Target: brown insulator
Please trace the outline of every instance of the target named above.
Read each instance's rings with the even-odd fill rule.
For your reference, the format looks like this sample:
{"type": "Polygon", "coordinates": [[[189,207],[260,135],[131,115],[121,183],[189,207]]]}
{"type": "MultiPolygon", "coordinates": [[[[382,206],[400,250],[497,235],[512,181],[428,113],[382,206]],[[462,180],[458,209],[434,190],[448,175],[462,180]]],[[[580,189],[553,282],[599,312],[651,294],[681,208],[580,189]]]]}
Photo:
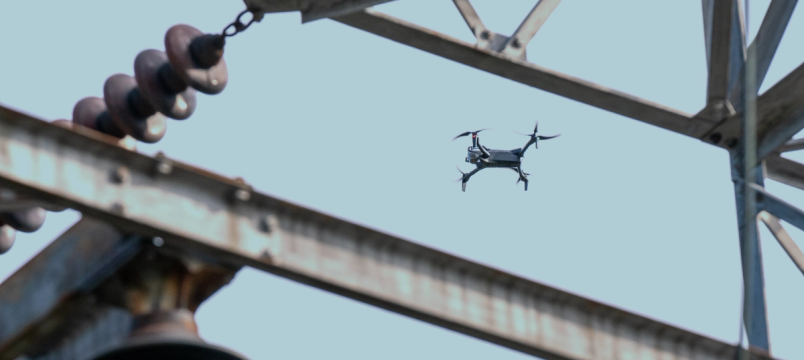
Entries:
{"type": "Polygon", "coordinates": [[[228,74],[225,62],[223,58],[224,37],[220,35],[205,35],[197,29],[187,25],[180,24],[172,27],[167,31],[165,38],[166,53],[173,69],[185,82],[197,90],[207,94],[218,94],[224,89],[228,81],[228,74]]]}
{"type": "Polygon", "coordinates": [[[132,332],[122,343],[94,358],[94,360],[205,360],[245,360],[245,357],[230,350],[208,344],[199,337],[196,324],[193,317],[193,313],[185,309],[159,311],[136,317],[132,326],[132,332]]]}
{"type": "Polygon", "coordinates": [[[31,208],[0,213],[0,221],[10,226],[18,231],[28,233],[34,232],[41,228],[45,220],[47,211],[39,206],[31,208]]]}
{"type": "Polygon", "coordinates": [[[196,108],[196,91],[192,88],[173,70],[165,53],[157,50],[148,49],[139,53],[135,60],[135,76],[141,92],[154,108],[158,111],[169,117],[180,120],[188,118],[196,108]]]}
{"type": "Polygon", "coordinates": [[[16,230],[10,226],[7,225],[0,222],[0,254],[6,253],[13,245],[15,241],[16,234],[16,230]]]}
{"type": "Polygon", "coordinates": [[[122,74],[116,74],[107,79],[104,85],[104,99],[113,123],[127,134],[140,141],[148,143],[154,143],[162,139],[166,131],[166,117],[160,113],[149,103],[141,92],[134,77],[122,74]]]}
{"type": "Polygon", "coordinates": [[[78,125],[92,129],[117,138],[124,138],[127,134],[114,124],[108,112],[107,107],[103,99],[96,97],[87,97],[80,100],[75,106],[73,110],[73,122],[78,125]]]}

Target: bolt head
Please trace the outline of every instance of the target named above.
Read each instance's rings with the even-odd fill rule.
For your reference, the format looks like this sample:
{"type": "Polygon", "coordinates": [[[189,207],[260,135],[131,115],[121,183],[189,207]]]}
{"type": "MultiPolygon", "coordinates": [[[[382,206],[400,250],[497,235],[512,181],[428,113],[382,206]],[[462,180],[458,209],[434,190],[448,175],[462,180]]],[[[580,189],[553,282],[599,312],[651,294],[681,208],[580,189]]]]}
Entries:
{"type": "Polygon", "coordinates": [[[273,230],[271,225],[270,218],[271,217],[265,216],[260,220],[259,226],[259,230],[265,233],[269,233],[273,230]]]}
{"type": "Polygon", "coordinates": [[[158,172],[163,175],[167,175],[171,173],[173,168],[171,164],[170,164],[166,162],[162,161],[158,163],[156,167],[158,172]]]}
{"type": "Polygon", "coordinates": [[[234,194],[234,195],[237,200],[244,201],[248,201],[250,198],[250,192],[244,189],[237,189],[234,194]]]}
{"type": "Polygon", "coordinates": [[[722,135],[719,133],[714,133],[709,136],[710,141],[714,144],[719,144],[722,139],[722,135]]]}
{"type": "Polygon", "coordinates": [[[160,247],[164,245],[164,239],[160,237],[154,237],[152,240],[153,245],[157,247],[160,247]]]}

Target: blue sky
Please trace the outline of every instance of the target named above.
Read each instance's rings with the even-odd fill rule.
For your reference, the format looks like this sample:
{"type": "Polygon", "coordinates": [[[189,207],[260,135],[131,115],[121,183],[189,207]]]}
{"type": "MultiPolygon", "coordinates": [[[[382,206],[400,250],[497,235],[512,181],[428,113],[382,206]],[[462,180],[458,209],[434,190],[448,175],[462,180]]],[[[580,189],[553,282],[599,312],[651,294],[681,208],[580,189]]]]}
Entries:
{"type": "MultiPolygon", "coordinates": [[[[229,176],[241,176],[259,190],[316,209],[731,343],[737,340],[742,285],[734,200],[726,152],[695,140],[491,75],[326,19],[301,25],[299,13],[273,14],[227,42],[226,57],[231,80],[219,96],[200,95],[195,114],[185,121],[169,121],[167,135],[160,143],[138,147],[149,155],[161,150],[171,157],[229,176]],[[463,161],[468,140],[449,141],[463,131],[492,127],[481,139],[491,148],[517,148],[526,140],[512,131],[529,132],[537,119],[542,134],[563,134],[529,151],[522,167],[532,178],[527,193],[510,170],[486,170],[473,177],[463,194],[455,166],[470,170],[463,161]]],[[[74,104],[85,96],[101,96],[104,79],[118,72],[133,75],[134,56],[147,48],[162,49],[165,30],[176,23],[187,23],[206,32],[218,32],[245,7],[241,1],[98,1],[3,2],[0,6],[2,41],[0,103],[47,119],[70,118],[74,104]]],[[[202,337],[257,359],[277,358],[428,359],[526,359],[525,355],[247,268],[227,287],[207,301],[196,314],[202,337]]],[[[706,69],[700,1],[562,1],[528,47],[530,62],[691,113],[703,108],[706,90],[706,69]]],[[[804,358],[799,343],[804,279],[767,230],[761,228],[772,349],[778,358],[804,358]]],[[[467,41],[473,38],[451,1],[401,0],[376,9],[467,41]]],[[[14,249],[0,258],[0,278],[5,278],[79,218],[77,213],[49,213],[45,227],[36,233],[20,235],[14,249]]],[[[765,89],[803,62],[804,12],[797,8],[761,90],[765,89]]],[[[488,29],[505,34],[512,33],[536,1],[472,1],[488,29]]],[[[804,208],[804,193],[768,180],[767,190],[804,208]]],[[[755,34],[769,1],[751,2],[750,33],[755,34]]],[[[787,225],[788,232],[804,247],[804,233],[787,225]]]]}

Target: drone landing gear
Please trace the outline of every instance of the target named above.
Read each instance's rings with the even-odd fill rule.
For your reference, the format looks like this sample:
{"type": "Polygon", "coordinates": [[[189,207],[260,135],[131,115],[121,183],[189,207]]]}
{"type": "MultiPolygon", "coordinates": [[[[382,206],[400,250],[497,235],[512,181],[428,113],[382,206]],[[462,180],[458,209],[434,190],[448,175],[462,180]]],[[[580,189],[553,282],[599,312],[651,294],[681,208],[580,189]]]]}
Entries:
{"type": "Polygon", "coordinates": [[[519,179],[517,181],[517,185],[520,181],[524,182],[524,190],[527,191],[528,187],[528,183],[527,174],[522,171],[521,167],[518,167],[514,170],[517,171],[519,175],[519,179]]]}
{"type": "Polygon", "coordinates": [[[468,173],[465,173],[458,168],[458,169],[462,174],[462,178],[458,180],[462,181],[462,191],[465,192],[466,187],[466,183],[467,183],[470,177],[482,169],[483,168],[477,168],[468,173]]]}

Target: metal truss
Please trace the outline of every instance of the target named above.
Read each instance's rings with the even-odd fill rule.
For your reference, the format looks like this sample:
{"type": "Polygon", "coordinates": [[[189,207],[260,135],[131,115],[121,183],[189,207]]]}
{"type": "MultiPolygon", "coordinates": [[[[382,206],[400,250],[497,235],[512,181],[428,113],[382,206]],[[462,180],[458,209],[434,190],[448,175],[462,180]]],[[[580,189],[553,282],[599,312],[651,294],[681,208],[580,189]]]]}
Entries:
{"type": "MultiPolygon", "coordinates": [[[[93,329],[124,326],[131,319],[103,301],[104,290],[122,267],[135,262],[143,251],[178,254],[233,269],[248,266],[545,359],[734,359],[737,352],[734,346],[516,276],[256,192],[242,181],[225,178],[158,155],[152,158],[120,147],[113,139],[88,129],[65,129],[0,106],[0,186],[37,201],[80,210],[85,217],[0,286],[0,360],[22,357],[71,359],[77,346],[90,353],[125,336],[125,330],[103,332],[93,329]]],[[[752,359],[770,359],[762,265],[758,244],[757,215],[803,273],[804,256],[783,228],[780,219],[804,230],[804,213],[763,189],[766,177],[804,190],[804,165],[780,156],[784,152],[804,149],[804,142],[791,139],[804,125],[804,65],[800,66],[760,96],[756,96],[797,1],[773,0],[752,44],[746,47],[743,11],[738,0],[702,0],[708,69],[707,104],[696,115],[686,113],[529,63],[525,48],[560,0],[540,0],[511,37],[487,30],[468,0],[452,0],[477,40],[473,45],[367,8],[388,0],[245,0],[248,5],[268,12],[301,10],[303,22],[329,17],[336,21],[505,78],[707,142],[729,151],[741,237],[741,252],[746,293],[745,319],[752,359]]]]}
{"type": "Polygon", "coordinates": [[[797,266],[804,271],[802,254],[788,236],[774,215],[804,230],[800,210],[768,194],[763,187],[765,177],[804,189],[804,165],[781,157],[782,152],[804,148],[804,142],[790,139],[804,128],[804,92],[799,91],[804,85],[804,63],[756,99],[756,93],[766,74],[797,1],[773,0],[753,42],[746,48],[743,8],[739,0],[702,0],[708,76],[706,107],[696,114],[692,115],[541,67],[526,61],[524,48],[560,1],[540,0],[511,37],[491,32],[485,28],[468,0],[452,0],[477,39],[473,45],[370,9],[335,18],[339,22],[451,60],[543,90],[713,144],[729,151],[737,205],[746,292],[746,325],[751,349],[770,353],[766,313],[762,264],[756,222],[757,211],[763,211],[763,220],[797,266]],[[750,85],[745,82],[747,69],[752,72],[754,81],[750,85]],[[746,68],[748,54],[753,54],[752,68],[746,68]],[[746,110],[746,97],[751,99],[751,111],[746,110]],[[750,117],[757,119],[747,123],[743,120],[750,117]],[[745,126],[752,126],[748,132],[743,131],[745,126]],[[764,163],[763,167],[756,168],[756,163],[764,163]],[[753,208],[755,195],[758,208],[753,208]]]}
{"type": "Polygon", "coordinates": [[[160,156],[150,157],[119,147],[114,141],[89,130],[76,132],[0,107],[0,185],[43,201],[80,210],[86,217],[0,286],[0,360],[12,359],[31,350],[34,344],[57,344],[62,339],[49,339],[74,320],[78,309],[92,309],[92,300],[110,276],[158,236],[161,240],[161,251],[178,252],[235,268],[248,266],[546,359],[628,359],[635,354],[656,359],[733,359],[735,346],[727,344],[476,263],[252,191],[247,185],[160,156]]]}

